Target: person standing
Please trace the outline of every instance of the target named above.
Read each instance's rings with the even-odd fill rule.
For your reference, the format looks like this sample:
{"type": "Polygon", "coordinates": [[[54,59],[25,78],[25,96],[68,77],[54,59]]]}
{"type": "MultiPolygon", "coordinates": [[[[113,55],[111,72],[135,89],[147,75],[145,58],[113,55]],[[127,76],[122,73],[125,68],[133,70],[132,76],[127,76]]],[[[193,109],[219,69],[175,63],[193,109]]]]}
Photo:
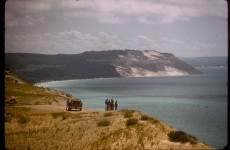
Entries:
{"type": "Polygon", "coordinates": [[[114,103],[113,99],[111,99],[111,103],[110,110],[114,110],[114,103]]]}
{"type": "Polygon", "coordinates": [[[107,102],[107,111],[110,110],[110,103],[111,103],[109,99],[107,102]]]}
{"type": "Polygon", "coordinates": [[[105,111],[109,110],[108,109],[108,99],[106,99],[105,102],[105,111]]]}
{"type": "Polygon", "coordinates": [[[115,105],[115,112],[117,110],[118,104],[116,100],[115,105]]]}

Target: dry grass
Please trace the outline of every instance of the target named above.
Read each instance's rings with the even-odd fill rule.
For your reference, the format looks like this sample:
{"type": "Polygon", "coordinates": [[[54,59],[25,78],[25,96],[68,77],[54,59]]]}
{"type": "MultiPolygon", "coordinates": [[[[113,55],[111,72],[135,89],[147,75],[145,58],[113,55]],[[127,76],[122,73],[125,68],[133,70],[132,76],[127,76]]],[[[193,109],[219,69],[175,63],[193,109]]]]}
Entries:
{"type": "Polygon", "coordinates": [[[109,117],[114,115],[113,114],[112,112],[107,112],[106,113],[105,112],[103,116],[105,117],[109,117]]]}
{"type": "Polygon", "coordinates": [[[31,105],[40,105],[53,104],[58,102],[56,99],[56,97],[68,98],[68,96],[72,97],[71,96],[62,92],[63,93],[54,90],[42,88],[40,87],[36,87],[32,85],[28,84],[7,83],[6,83],[5,84],[5,105],[8,106],[12,106],[31,105]]]}
{"type": "Polygon", "coordinates": [[[110,121],[106,119],[101,119],[103,120],[98,121],[97,125],[100,127],[103,127],[111,125],[111,122],[110,121]]]}
{"type": "Polygon", "coordinates": [[[53,104],[59,102],[55,99],[58,97],[65,98],[70,98],[73,97],[69,94],[62,92],[54,90],[52,90],[48,88],[37,87],[27,83],[20,79],[16,76],[10,72],[6,72],[5,75],[5,105],[8,106],[12,106],[31,105],[40,105],[53,104]]]}
{"type": "MultiPolygon", "coordinates": [[[[127,120],[132,118],[124,118],[122,111],[113,112],[112,115],[107,116],[106,112],[101,111],[75,112],[59,112],[61,111],[39,113],[30,108],[22,107],[5,107],[5,133],[6,147],[9,149],[60,149],[77,149],[75,150],[90,149],[131,149],[158,148],[162,148],[161,143],[168,140],[167,132],[176,130],[171,127],[159,121],[157,126],[152,124],[147,120],[141,120],[142,113],[136,111],[132,113],[137,123],[133,126],[126,126],[127,120]],[[98,125],[99,122],[104,122],[105,120],[110,123],[107,125],[98,125]]],[[[168,146],[175,147],[175,142],[169,142],[162,147],[168,146]]],[[[199,143],[192,146],[196,147],[200,147],[199,143]]]]}

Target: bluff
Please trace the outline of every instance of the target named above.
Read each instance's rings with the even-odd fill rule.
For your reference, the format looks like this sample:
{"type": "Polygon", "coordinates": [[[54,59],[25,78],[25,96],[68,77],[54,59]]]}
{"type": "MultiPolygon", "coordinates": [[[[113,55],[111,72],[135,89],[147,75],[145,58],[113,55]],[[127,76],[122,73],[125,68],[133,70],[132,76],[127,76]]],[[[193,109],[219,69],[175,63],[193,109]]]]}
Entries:
{"type": "Polygon", "coordinates": [[[180,59],[169,53],[161,53],[157,51],[153,50],[140,51],[136,50],[112,50],[108,51],[89,51],[79,54],[66,54],[48,55],[42,54],[20,53],[5,53],[5,67],[8,68],[32,83],[54,80],[84,79],[91,78],[99,78],[122,77],[141,77],[164,76],[169,76],[188,75],[197,74],[202,73],[190,65],[187,64],[180,59]]]}

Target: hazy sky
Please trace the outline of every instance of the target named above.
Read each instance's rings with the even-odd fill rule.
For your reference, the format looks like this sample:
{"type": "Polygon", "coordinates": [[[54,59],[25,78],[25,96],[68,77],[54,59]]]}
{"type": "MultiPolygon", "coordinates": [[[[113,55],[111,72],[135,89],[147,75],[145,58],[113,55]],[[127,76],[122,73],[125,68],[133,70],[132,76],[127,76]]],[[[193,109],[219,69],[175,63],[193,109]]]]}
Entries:
{"type": "Polygon", "coordinates": [[[92,50],[96,51],[101,50],[124,49],[149,50],[156,50],[160,52],[165,52],[172,53],[176,56],[181,57],[220,56],[227,56],[227,2],[224,0],[77,0],[8,0],[6,4],[5,21],[6,32],[5,33],[5,52],[21,52],[32,53],[55,54],[74,54],[92,50]]]}

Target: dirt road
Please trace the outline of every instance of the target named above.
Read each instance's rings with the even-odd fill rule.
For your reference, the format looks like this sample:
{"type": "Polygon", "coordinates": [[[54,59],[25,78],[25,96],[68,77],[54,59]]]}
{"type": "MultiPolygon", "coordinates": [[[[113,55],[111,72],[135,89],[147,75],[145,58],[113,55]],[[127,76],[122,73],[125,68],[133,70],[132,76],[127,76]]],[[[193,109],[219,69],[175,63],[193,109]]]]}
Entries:
{"type": "MultiPolygon", "coordinates": [[[[54,112],[67,111],[66,108],[66,102],[67,98],[61,97],[55,97],[55,100],[58,102],[53,104],[47,105],[28,105],[16,106],[19,107],[25,107],[30,108],[36,111],[41,112],[54,112]]],[[[87,112],[94,112],[98,111],[98,112],[101,110],[96,110],[88,108],[83,106],[82,111],[76,110],[68,111],[72,113],[87,112]]]]}

